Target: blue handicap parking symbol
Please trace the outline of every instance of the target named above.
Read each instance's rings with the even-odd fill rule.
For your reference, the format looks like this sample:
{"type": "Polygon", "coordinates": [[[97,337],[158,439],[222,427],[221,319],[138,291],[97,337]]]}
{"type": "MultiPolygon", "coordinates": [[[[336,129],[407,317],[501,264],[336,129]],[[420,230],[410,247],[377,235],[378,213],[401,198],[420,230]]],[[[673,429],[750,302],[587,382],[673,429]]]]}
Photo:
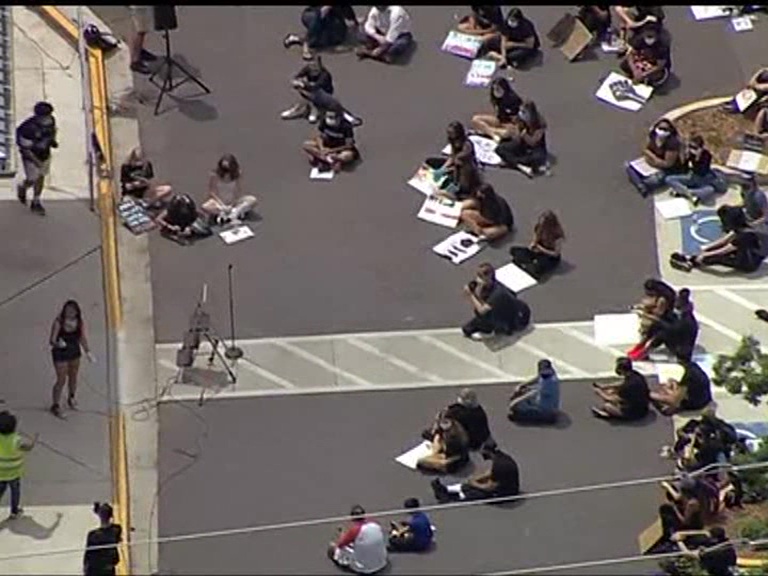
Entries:
{"type": "Polygon", "coordinates": [[[723,234],[719,219],[715,210],[701,210],[694,213],[681,219],[682,247],[682,252],[686,254],[697,254],[701,251],[701,247],[719,238],[723,234]]]}

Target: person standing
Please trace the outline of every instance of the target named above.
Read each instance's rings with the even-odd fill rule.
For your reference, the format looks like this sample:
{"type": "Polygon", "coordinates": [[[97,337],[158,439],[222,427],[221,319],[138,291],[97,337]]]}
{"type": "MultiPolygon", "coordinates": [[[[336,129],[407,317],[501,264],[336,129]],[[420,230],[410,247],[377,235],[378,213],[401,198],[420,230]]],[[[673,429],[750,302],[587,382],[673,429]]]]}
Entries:
{"type": "Polygon", "coordinates": [[[87,358],[92,362],[96,361],[89,348],[81,311],[78,302],[69,299],[64,305],[54,321],[52,326],[49,340],[52,351],[52,357],[56,374],[56,381],[53,387],[51,413],[58,417],[62,416],[60,408],[60,399],[66,381],[68,385],[68,406],[72,409],[76,409],[76,401],[77,379],[82,351],[86,351],[87,358]]]}
{"type": "Polygon", "coordinates": [[[21,505],[21,480],[24,469],[24,453],[33,449],[37,439],[37,434],[31,443],[25,443],[17,431],[17,418],[8,411],[1,411],[0,416],[0,500],[4,496],[6,489],[10,487],[11,495],[11,519],[19,518],[23,512],[21,505]]]}
{"type": "Polygon", "coordinates": [[[134,33],[129,42],[130,55],[131,59],[130,69],[135,72],[142,74],[150,74],[151,71],[147,63],[157,60],[157,56],[144,49],[144,44],[146,36],[150,28],[152,16],[150,12],[153,6],[140,6],[130,5],[129,9],[134,30],[134,33]]]}
{"type": "Polygon", "coordinates": [[[100,527],[88,532],[83,562],[85,576],[115,576],[116,568],[120,560],[118,546],[122,541],[122,527],[118,524],[113,523],[113,508],[109,503],[96,503],[93,508],[100,520],[100,527]],[[109,548],[101,548],[99,547],[113,545],[109,548]]]}
{"type": "Polygon", "coordinates": [[[40,201],[46,177],[50,171],[51,155],[51,149],[59,147],[56,138],[56,123],[53,115],[54,109],[50,103],[42,101],[35,104],[33,111],[33,115],[25,120],[16,129],[16,141],[21,157],[25,175],[24,179],[17,187],[17,196],[20,202],[26,205],[28,188],[32,186],[34,195],[30,207],[32,212],[45,216],[45,210],[40,201]]]}

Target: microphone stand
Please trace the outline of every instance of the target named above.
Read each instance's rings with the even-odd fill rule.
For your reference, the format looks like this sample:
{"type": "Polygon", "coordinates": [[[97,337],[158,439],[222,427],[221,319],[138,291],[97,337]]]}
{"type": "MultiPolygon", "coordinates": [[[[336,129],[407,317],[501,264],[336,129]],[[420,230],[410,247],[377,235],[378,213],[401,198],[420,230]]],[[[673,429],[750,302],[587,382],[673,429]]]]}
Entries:
{"type": "Polygon", "coordinates": [[[229,302],[230,327],[231,335],[231,345],[225,349],[225,357],[233,362],[243,357],[243,351],[235,343],[235,331],[234,308],[233,286],[232,277],[233,266],[230,262],[228,266],[228,280],[229,302]]]}

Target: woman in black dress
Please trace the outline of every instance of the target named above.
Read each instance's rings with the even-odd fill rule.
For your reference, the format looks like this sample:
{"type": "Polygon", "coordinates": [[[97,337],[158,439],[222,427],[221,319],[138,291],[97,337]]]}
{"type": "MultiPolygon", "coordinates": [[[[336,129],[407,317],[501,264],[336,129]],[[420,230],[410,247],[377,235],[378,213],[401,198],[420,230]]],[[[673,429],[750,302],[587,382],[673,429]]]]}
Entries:
{"type": "Polygon", "coordinates": [[[534,235],[531,243],[528,247],[516,246],[511,247],[510,252],[513,262],[537,280],[541,280],[545,276],[555,270],[561,261],[561,245],[565,237],[563,229],[555,213],[550,210],[543,212],[534,228],[534,235]]]}
{"type": "Polygon", "coordinates": [[[76,408],[75,396],[77,388],[77,379],[82,351],[86,353],[89,360],[93,362],[94,358],[90,351],[85,331],[81,310],[78,303],[73,300],[68,300],[54,321],[51,329],[50,340],[53,361],[56,374],[56,382],[53,388],[51,412],[57,416],[61,416],[60,401],[62,391],[66,382],[68,386],[68,406],[72,409],[76,408]]]}

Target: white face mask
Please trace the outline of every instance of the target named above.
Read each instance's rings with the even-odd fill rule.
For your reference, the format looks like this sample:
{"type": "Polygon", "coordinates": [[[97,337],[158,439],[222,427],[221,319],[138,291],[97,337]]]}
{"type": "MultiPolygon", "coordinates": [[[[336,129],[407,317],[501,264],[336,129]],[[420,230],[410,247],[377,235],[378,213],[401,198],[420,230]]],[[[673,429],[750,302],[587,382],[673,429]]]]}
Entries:
{"type": "Polygon", "coordinates": [[[655,136],[662,138],[663,137],[668,137],[671,133],[671,132],[663,128],[655,128],[654,131],[655,136]]]}
{"type": "Polygon", "coordinates": [[[326,124],[334,127],[339,125],[339,118],[337,117],[330,117],[326,116],[326,124]]]}
{"type": "Polygon", "coordinates": [[[645,44],[648,46],[653,46],[656,42],[657,41],[656,38],[646,38],[645,40],[645,44]]]}

